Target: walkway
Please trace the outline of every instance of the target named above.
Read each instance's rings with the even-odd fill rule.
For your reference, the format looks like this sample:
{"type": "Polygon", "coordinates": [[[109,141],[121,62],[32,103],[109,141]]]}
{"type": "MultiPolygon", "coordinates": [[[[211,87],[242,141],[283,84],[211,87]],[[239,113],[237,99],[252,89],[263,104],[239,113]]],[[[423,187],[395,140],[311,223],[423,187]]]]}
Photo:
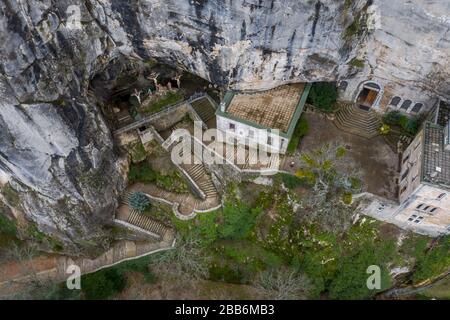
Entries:
{"type": "Polygon", "coordinates": [[[0,274],[0,296],[5,297],[26,290],[31,281],[35,280],[57,282],[65,281],[70,274],[65,273],[70,265],[76,265],[80,267],[82,274],[92,273],[102,269],[110,267],[125,261],[137,259],[154,253],[171,249],[175,247],[175,233],[171,230],[165,233],[164,237],[160,242],[148,241],[131,241],[123,240],[116,243],[113,247],[94,259],[52,255],[44,255],[28,260],[17,262],[6,263],[1,265],[0,274]]]}
{"type": "Polygon", "coordinates": [[[217,209],[221,204],[219,197],[211,197],[204,200],[199,199],[192,194],[179,194],[167,191],[157,187],[157,185],[137,183],[127,187],[127,192],[142,192],[150,196],[154,200],[173,206],[174,210],[176,209],[175,213],[179,218],[194,217],[197,212],[202,212],[211,211],[217,209]]]}

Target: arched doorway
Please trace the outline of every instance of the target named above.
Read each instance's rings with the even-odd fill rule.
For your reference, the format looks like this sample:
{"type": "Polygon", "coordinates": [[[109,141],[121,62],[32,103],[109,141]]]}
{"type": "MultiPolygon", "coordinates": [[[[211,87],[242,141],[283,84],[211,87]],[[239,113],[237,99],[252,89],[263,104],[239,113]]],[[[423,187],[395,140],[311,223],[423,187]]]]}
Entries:
{"type": "Polygon", "coordinates": [[[363,83],[356,99],[356,102],[361,109],[368,110],[373,107],[378,105],[382,95],[382,87],[378,84],[369,80],[368,82],[363,83]]]}

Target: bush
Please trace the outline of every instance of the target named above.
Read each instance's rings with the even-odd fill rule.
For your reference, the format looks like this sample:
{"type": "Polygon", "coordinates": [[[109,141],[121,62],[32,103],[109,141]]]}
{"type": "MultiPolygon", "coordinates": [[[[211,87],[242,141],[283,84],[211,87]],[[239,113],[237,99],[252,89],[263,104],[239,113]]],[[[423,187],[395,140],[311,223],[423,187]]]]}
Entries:
{"type": "MultiPolygon", "coordinates": [[[[379,249],[374,247],[374,245],[367,244],[353,255],[346,258],[342,258],[337,271],[332,280],[329,290],[330,298],[335,299],[367,299],[375,295],[377,293],[390,287],[390,279],[389,272],[382,264],[382,257],[378,256],[379,249]],[[368,266],[375,265],[380,266],[381,270],[381,288],[378,290],[369,289],[366,284],[368,278],[370,274],[366,273],[368,266]]],[[[378,246],[382,244],[377,244],[378,246]]]]}
{"type": "Polygon", "coordinates": [[[81,280],[82,290],[84,295],[86,299],[93,300],[100,300],[107,299],[118,293],[122,292],[126,286],[126,279],[124,275],[115,268],[107,269],[83,276],[81,280]]]}
{"type": "Polygon", "coordinates": [[[329,113],[334,111],[334,109],[338,96],[338,92],[335,83],[323,82],[317,82],[312,85],[308,98],[308,102],[318,108],[325,112],[329,113]]]}
{"type": "Polygon", "coordinates": [[[132,183],[138,182],[147,183],[151,183],[155,181],[157,176],[156,172],[153,169],[149,163],[145,162],[137,164],[131,164],[129,174],[128,172],[129,182],[132,183]]]}
{"type": "Polygon", "coordinates": [[[223,222],[219,226],[218,231],[219,235],[223,238],[236,239],[241,239],[246,237],[254,227],[256,223],[256,219],[262,210],[259,208],[252,208],[242,202],[238,201],[237,203],[230,203],[232,202],[225,203],[223,210],[223,222]]]}
{"type": "Polygon", "coordinates": [[[307,121],[305,117],[303,115],[299,120],[296,126],[293,134],[288,145],[287,150],[288,153],[292,154],[296,151],[301,140],[309,131],[309,126],[307,121]]]}
{"type": "Polygon", "coordinates": [[[429,251],[424,255],[419,258],[416,265],[416,271],[413,277],[414,282],[419,282],[424,280],[433,278],[439,275],[447,270],[450,266],[450,236],[444,236],[439,242],[433,249],[429,251]]]}
{"type": "Polygon", "coordinates": [[[129,203],[132,208],[141,212],[145,211],[149,206],[150,205],[150,201],[149,199],[144,193],[140,192],[135,192],[130,196],[129,201],[129,203]]]}
{"type": "Polygon", "coordinates": [[[308,182],[304,179],[298,177],[294,175],[283,173],[280,174],[283,183],[285,186],[286,187],[290,189],[295,189],[295,188],[308,185],[308,182]]]}
{"type": "Polygon", "coordinates": [[[388,113],[383,117],[383,122],[386,124],[391,125],[395,125],[401,127],[405,132],[409,134],[414,135],[416,134],[419,128],[419,120],[415,117],[408,117],[402,114],[398,111],[392,111],[388,113]]]}

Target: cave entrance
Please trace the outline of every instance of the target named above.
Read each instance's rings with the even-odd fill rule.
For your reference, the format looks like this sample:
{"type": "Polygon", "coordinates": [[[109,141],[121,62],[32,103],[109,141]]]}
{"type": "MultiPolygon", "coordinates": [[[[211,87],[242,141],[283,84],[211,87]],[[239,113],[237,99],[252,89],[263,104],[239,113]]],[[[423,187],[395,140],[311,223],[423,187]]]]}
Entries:
{"type": "Polygon", "coordinates": [[[125,127],[145,117],[150,116],[184,100],[196,93],[206,92],[214,98],[219,96],[219,89],[208,81],[174,66],[154,60],[143,61],[122,56],[111,61],[90,80],[90,94],[101,108],[103,113],[109,124],[114,130],[125,127]]]}
{"type": "Polygon", "coordinates": [[[356,102],[360,108],[364,110],[368,110],[371,108],[378,102],[381,91],[381,87],[377,84],[372,82],[369,82],[364,84],[362,88],[357,97],[356,102]]]}

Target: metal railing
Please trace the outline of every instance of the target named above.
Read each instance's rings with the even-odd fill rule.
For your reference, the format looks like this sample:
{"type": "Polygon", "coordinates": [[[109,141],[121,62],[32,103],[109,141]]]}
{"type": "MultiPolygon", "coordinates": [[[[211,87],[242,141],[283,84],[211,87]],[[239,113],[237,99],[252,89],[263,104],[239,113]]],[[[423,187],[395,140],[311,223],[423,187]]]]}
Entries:
{"type": "Polygon", "coordinates": [[[167,113],[176,109],[185,104],[189,104],[194,101],[206,96],[206,93],[202,92],[196,92],[187,99],[168,106],[162,110],[156,113],[147,116],[141,119],[114,131],[114,135],[118,135],[126,132],[140,127],[158,118],[167,113]]]}

